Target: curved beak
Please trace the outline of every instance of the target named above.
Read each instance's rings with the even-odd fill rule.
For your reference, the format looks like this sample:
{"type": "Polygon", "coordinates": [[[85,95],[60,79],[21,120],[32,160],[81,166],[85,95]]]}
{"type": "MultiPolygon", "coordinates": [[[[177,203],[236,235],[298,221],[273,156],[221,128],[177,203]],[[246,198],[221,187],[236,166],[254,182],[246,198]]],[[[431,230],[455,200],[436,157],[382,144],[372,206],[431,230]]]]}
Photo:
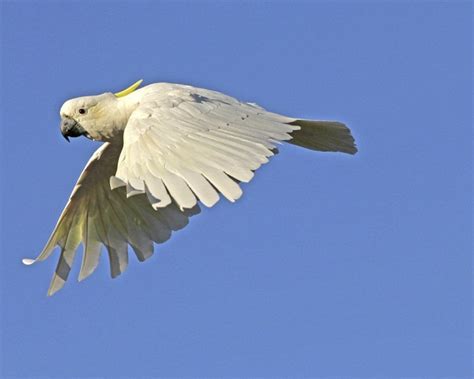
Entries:
{"type": "Polygon", "coordinates": [[[67,117],[62,117],[61,122],[60,129],[62,134],[67,141],[70,142],[69,137],[78,137],[82,135],[86,134],[86,132],[79,123],[74,120],[74,119],[67,117]]]}

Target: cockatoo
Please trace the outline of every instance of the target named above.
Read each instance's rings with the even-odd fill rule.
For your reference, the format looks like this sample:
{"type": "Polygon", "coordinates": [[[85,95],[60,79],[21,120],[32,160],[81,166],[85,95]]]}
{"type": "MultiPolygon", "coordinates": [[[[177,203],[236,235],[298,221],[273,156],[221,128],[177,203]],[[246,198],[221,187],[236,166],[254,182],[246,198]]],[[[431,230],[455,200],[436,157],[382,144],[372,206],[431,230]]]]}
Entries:
{"type": "Polygon", "coordinates": [[[83,243],[83,254],[79,280],[83,280],[95,271],[103,244],[109,255],[111,276],[117,278],[128,266],[128,244],[141,262],[153,255],[154,243],[161,243],[169,239],[172,232],[187,225],[189,217],[200,212],[199,202],[210,208],[218,201],[221,195],[233,203],[243,195],[238,182],[249,182],[257,169],[276,153],[276,144],[285,141],[311,150],[340,152],[355,154],[357,150],[349,129],[341,122],[302,120],[268,112],[256,104],[244,102],[215,91],[180,84],[162,83],[151,84],[139,89],[142,79],[121,92],[75,98],[65,102],[60,109],[61,122],[60,129],[65,138],[84,136],[90,139],[104,142],[93,154],[80,176],[50,238],[37,258],[22,260],[27,265],[47,259],[57,245],[60,249],[60,257],[48,291],[50,296],[63,287],[71,269],[78,246],[83,243]]]}

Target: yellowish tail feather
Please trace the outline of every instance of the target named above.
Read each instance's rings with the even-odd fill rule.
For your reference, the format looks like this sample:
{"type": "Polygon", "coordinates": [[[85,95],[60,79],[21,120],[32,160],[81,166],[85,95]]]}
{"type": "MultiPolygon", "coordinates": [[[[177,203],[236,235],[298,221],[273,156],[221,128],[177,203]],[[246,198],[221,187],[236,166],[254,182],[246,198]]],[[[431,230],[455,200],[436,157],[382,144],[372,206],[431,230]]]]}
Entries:
{"type": "Polygon", "coordinates": [[[286,142],[313,150],[342,152],[350,154],[355,154],[357,150],[354,139],[349,128],[348,128],[342,123],[333,121],[297,120],[289,124],[293,125],[297,125],[302,128],[292,132],[291,135],[293,138],[286,142]]]}

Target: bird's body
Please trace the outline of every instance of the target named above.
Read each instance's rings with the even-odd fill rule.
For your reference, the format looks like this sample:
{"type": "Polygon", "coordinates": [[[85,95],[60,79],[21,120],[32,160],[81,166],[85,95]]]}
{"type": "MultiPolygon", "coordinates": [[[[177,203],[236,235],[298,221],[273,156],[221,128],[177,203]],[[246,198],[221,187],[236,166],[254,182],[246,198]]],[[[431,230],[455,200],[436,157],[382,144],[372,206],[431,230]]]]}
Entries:
{"type": "Polygon", "coordinates": [[[255,171],[274,154],[275,145],[281,141],[287,141],[306,148],[323,151],[340,151],[353,154],[357,151],[349,130],[341,122],[300,120],[268,112],[254,104],[242,102],[218,92],[179,84],[155,83],[137,90],[138,83],[117,94],[107,93],[101,95],[82,97],[66,101],[59,111],[62,119],[61,131],[66,138],[83,135],[92,139],[105,142],[93,155],[81,175],[50,239],[36,260],[23,260],[27,264],[47,258],[57,244],[61,249],[61,256],[48,293],[52,294],[64,286],[78,246],[82,242],[84,250],[79,279],[83,279],[92,273],[97,266],[102,244],[106,247],[110,261],[112,278],[124,271],[128,263],[128,244],[132,247],[140,261],[152,256],[154,242],[159,243],[168,239],[173,231],[185,226],[190,216],[199,212],[199,201],[210,208],[218,201],[220,193],[233,203],[242,193],[239,183],[251,181],[255,171]]]}

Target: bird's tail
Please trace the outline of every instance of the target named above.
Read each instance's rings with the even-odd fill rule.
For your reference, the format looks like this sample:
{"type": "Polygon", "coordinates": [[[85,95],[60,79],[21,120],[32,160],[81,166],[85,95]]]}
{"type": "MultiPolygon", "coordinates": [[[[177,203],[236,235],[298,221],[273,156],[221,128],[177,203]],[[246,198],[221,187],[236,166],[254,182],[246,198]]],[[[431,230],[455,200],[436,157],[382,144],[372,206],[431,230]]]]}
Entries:
{"type": "Polygon", "coordinates": [[[300,130],[293,131],[290,135],[294,138],[286,142],[312,150],[325,151],[343,152],[350,154],[355,154],[357,151],[354,138],[352,137],[350,129],[346,127],[343,123],[332,121],[300,120],[296,120],[288,124],[300,126],[300,130]]]}

